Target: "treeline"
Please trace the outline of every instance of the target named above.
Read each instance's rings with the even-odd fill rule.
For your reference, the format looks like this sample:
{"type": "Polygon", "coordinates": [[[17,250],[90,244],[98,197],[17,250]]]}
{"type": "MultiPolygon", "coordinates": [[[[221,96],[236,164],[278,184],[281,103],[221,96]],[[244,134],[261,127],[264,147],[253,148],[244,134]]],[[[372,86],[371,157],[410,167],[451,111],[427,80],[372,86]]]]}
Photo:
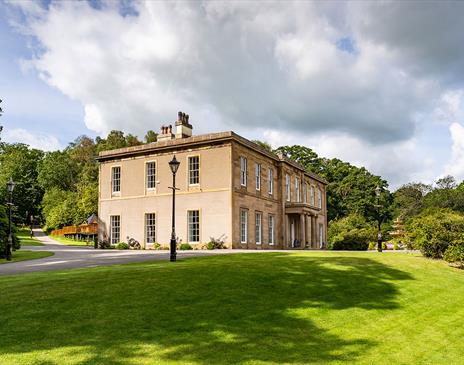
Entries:
{"type": "Polygon", "coordinates": [[[61,151],[45,152],[21,143],[8,144],[0,141],[0,199],[5,202],[6,196],[6,183],[10,177],[15,181],[13,221],[17,224],[29,224],[33,218],[35,223],[42,224],[48,230],[55,229],[66,225],[81,224],[93,213],[97,213],[98,203],[98,165],[96,158],[100,151],[137,145],[156,141],[157,135],[154,131],[148,131],[142,142],[136,136],[113,130],[104,138],[98,137],[94,139],[84,136],[78,138],[61,151]]]}

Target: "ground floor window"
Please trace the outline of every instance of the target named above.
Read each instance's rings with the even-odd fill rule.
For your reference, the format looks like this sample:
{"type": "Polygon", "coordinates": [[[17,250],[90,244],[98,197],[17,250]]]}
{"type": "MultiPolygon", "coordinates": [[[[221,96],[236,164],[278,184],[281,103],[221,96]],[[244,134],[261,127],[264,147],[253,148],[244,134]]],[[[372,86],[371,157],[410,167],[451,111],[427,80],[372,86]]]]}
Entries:
{"type": "Polygon", "coordinates": [[[240,212],[240,231],[241,243],[247,243],[248,241],[248,211],[244,209],[243,208],[240,212]]]}
{"type": "Polygon", "coordinates": [[[199,210],[190,210],[192,211],[188,211],[188,242],[199,242],[200,240],[200,217],[199,210]]]}
{"type": "Polygon", "coordinates": [[[152,244],[156,242],[156,236],[155,232],[156,232],[155,226],[156,222],[156,217],[155,213],[147,213],[145,216],[145,229],[146,243],[148,244],[152,244]]]}
{"type": "Polygon", "coordinates": [[[274,245],[275,241],[275,219],[273,215],[269,215],[268,220],[268,239],[269,245],[274,245]]]}
{"type": "Polygon", "coordinates": [[[256,244],[261,244],[262,242],[262,213],[260,212],[256,212],[255,215],[255,240],[256,244]]]}
{"type": "Polygon", "coordinates": [[[324,232],[323,228],[323,225],[321,224],[319,224],[319,242],[320,248],[323,248],[324,243],[323,230],[324,232]]]}
{"type": "Polygon", "coordinates": [[[120,240],[120,216],[110,216],[110,243],[112,244],[116,244],[121,241],[120,240]]]}

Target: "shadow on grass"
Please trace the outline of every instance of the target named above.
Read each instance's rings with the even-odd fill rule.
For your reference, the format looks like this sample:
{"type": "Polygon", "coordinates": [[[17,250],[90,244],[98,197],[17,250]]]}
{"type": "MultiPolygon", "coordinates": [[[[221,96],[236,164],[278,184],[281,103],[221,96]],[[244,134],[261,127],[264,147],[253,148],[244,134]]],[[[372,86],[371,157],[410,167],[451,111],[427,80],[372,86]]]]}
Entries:
{"type": "Polygon", "coordinates": [[[183,362],[205,364],[236,364],[248,362],[301,363],[340,361],[353,362],[365,350],[376,343],[366,338],[344,339],[314,324],[312,316],[320,315],[320,309],[337,310],[353,308],[393,310],[397,308],[395,281],[412,280],[408,274],[364,257],[320,257],[274,253],[256,255],[249,254],[189,259],[175,264],[151,263],[101,268],[85,271],[72,271],[31,277],[21,285],[15,284],[0,299],[0,304],[6,313],[6,326],[0,327],[0,356],[16,354],[19,358],[30,351],[43,352],[37,364],[67,363],[96,364],[155,363],[183,362]],[[65,356],[66,362],[55,357],[51,363],[47,356],[65,356]],[[27,297],[33,302],[24,302],[27,297]]]}

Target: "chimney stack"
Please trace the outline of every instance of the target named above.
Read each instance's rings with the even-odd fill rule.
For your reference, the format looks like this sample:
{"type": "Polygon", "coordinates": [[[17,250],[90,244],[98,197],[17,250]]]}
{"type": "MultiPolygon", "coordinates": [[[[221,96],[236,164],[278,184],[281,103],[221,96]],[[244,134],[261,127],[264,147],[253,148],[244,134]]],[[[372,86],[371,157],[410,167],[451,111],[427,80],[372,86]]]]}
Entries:
{"type": "Polygon", "coordinates": [[[161,141],[170,140],[174,139],[175,136],[174,135],[172,132],[172,125],[167,126],[163,125],[162,127],[161,125],[161,131],[160,135],[158,135],[157,141],[161,141]]]}
{"type": "Polygon", "coordinates": [[[176,139],[187,138],[192,136],[192,130],[193,128],[191,124],[189,124],[189,115],[179,111],[178,114],[178,119],[175,124],[176,128],[175,137],[176,139]]]}

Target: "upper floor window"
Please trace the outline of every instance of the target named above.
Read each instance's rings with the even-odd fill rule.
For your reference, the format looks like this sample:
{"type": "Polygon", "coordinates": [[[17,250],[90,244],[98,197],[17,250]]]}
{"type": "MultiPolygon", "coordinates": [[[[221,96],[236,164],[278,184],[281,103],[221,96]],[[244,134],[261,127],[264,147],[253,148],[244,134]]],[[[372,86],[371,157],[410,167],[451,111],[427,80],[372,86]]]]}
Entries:
{"type": "Polygon", "coordinates": [[[291,192],[290,181],[290,177],[287,173],[286,175],[285,185],[286,193],[286,200],[289,201],[291,200],[291,192]]]}
{"type": "Polygon", "coordinates": [[[304,203],[307,203],[307,185],[306,181],[303,185],[303,195],[304,203]]]}
{"type": "Polygon", "coordinates": [[[268,190],[269,194],[273,195],[273,169],[271,168],[269,168],[268,173],[268,190]]]}
{"type": "Polygon", "coordinates": [[[300,183],[300,178],[296,177],[295,180],[295,184],[296,200],[297,202],[301,202],[301,198],[300,183]]]}
{"type": "Polygon", "coordinates": [[[121,167],[119,166],[114,166],[116,167],[112,167],[111,183],[112,187],[112,191],[113,193],[120,192],[121,188],[121,167]]]}
{"type": "Polygon", "coordinates": [[[247,184],[247,161],[246,157],[241,156],[240,159],[240,182],[241,186],[246,186],[247,184]]]}
{"type": "Polygon", "coordinates": [[[313,206],[315,206],[315,193],[314,186],[311,185],[310,190],[310,204],[313,206]]]}
{"type": "Polygon", "coordinates": [[[199,210],[190,210],[192,211],[188,211],[188,242],[199,242],[200,240],[200,219],[199,210]]]}
{"type": "Polygon", "coordinates": [[[256,164],[255,167],[256,185],[256,190],[260,190],[261,186],[261,164],[256,164]]]}
{"type": "Polygon", "coordinates": [[[191,156],[189,157],[188,158],[188,162],[189,174],[188,172],[189,180],[189,185],[198,185],[200,182],[200,157],[198,156],[191,156]]]}
{"type": "Polygon", "coordinates": [[[322,192],[320,188],[318,188],[318,206],[321,210],[322,206],[322,192]]]}
{"type": "Polygon", "coordinates": [[[146,165],[146,179],[147,189],[155,189],[156,185],[156,163],[154,162],[147,162],[146,165]]]}

